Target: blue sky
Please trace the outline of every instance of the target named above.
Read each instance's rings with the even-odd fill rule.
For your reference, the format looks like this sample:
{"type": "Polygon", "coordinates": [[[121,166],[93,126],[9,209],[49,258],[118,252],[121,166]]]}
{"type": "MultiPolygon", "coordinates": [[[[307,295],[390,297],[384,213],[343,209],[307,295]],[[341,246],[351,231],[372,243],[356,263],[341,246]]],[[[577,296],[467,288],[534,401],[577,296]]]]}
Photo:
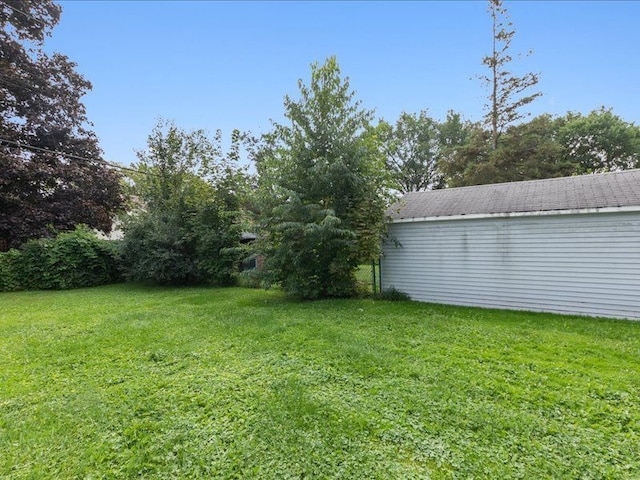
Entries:
{"type": "MultiPolygon", "coordinates": [[[[433,117],[442,119],[450,108],[473,120],[481,120],[486,93],[476,76],[484,71],[481,59],[491,48],[490,20],[484,1],[366,2],[278,2],[94,1],[62,1],[62,19],[46,43],[46,50],[62,52],[78,64],[78,69],[94,86],[83,99],[107,160],[128,164],[136,160],[134,150],[144,148],[147,137],[158,117],[171,119],[184,128],[220,129],[228,136],[234,128],[260,133],[270,129],[270,119],[282,121],[284,95],[297,96],[297,80],[309,78],[310,64],[335,55],[362,104],[387,121],[394,121],[402,111],[417,112],[426,108],[433,117]]],[[[544,95],[528,108],[532,114],[565,114],[568,110],[586,113],[601,106],[611,107],[622,118],[640,125],[640,2],[628,1],[509,1],[505,3],[516,31],[512,52],[534,51],[533,55],[513,63],[514,72],[540,72],[539,89],[544,95]]]]}

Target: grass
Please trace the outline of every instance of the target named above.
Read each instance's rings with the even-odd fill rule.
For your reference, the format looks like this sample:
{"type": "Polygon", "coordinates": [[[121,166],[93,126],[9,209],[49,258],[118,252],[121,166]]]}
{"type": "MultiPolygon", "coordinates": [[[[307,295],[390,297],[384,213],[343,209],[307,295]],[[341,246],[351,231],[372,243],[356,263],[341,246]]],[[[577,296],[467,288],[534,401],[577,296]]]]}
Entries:
{"type": "Polygon", "coordinates": [[[277,292],[239,289],[158,289],[122,285],[74,291],[5,293],[0,295],[0,478],[435,478],[640,478],[640,324],[632,322],[368,300],[289,302],[277,292]]]}

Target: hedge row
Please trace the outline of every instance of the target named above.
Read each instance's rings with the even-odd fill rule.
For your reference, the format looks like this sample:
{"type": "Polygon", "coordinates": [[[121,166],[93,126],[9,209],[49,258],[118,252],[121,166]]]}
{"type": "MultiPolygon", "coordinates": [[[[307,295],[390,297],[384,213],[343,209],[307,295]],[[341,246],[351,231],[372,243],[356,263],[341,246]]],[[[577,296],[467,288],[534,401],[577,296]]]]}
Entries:
{"type": "Polygon", "coordinates": [[[0,254],[0,291],[47,289],[68,289],[93,286],[121,281],[122,275],[122,264],[117,243],[98,239],[87,227],[78,227],[75,231],[59,234],[56,238],[33,240],[26,243],[18,250],[14,249],[0,254]]]}

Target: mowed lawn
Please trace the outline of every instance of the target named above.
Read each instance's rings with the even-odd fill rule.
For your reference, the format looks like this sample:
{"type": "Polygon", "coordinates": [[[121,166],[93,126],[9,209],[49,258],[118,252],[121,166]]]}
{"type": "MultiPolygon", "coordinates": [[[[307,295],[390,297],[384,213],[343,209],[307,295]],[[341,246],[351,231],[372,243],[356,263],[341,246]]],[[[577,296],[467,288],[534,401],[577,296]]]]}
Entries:
{"type": "Polygon", "coordinates": [[[74,291],[5,293],[0,295],[0,478],[381,478],[640,478],[640,324],[632,322],[367,300],[300,302],[286,300],[279,292],[242,289],[166,289],[121,285],[74,291]]]}

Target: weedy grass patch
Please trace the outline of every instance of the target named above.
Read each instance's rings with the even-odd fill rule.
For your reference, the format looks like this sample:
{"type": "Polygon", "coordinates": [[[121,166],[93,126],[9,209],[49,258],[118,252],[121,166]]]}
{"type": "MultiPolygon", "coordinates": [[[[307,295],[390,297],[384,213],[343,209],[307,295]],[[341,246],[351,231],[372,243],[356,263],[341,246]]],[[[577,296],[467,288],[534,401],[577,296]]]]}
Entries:
{"type": "Polygon", "coordinates": [[[640,323],[373,300],[289,301],[278,292],[247,289],[171,289],[118,285],[65,292],[0,293],[0,477],[7,478],[443,478],[640,478],[640,323]]]}

